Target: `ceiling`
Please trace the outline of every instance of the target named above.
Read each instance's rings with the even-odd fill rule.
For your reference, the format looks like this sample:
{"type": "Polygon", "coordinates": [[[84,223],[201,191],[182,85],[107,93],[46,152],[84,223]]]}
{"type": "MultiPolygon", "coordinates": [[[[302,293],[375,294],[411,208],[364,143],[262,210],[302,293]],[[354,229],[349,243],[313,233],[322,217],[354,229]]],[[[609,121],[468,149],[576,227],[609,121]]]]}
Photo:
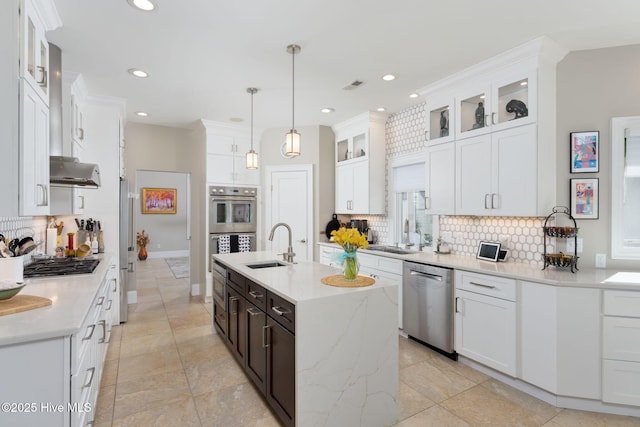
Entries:
{"type": "Polygon", "coordinates": [[[236,0],[223,2],[207,0],[157,0],[157,11],[145,12],[134,9],[124,0],[54,0],[64,26],[47,34],[47,38],[63,50],[63,70],[82,73],[90,94],[125,99],[127,104],[127,120],[176,127],[188,127],[199,119],[230,123],[234,117],[249,125],[251,100],[246,87],[260,88],[254,96],[254,125],[260,128],[290,128],[292,119],[292,56],[285,47],[293,42],[303,48],[295,58],[295,127],[307,125],[332,125],[365,111],[383,107],[392,114],[424,101],[420,98],[410,99],[408,95],[446,76],[539,36],[546,35],[568,50],[579,50],[640,43],[640,2],[636,0],[541,0],[531,1],[495,0],[398,0],[394,1],[366,0],[236,0]],[[131,68],[142,68],[151,75],[145,79],[134,78],[126,71],[131,68]],[[354,80],[364,81],[356,90],[342,90],[354,80]],[[396,81],[386,82],[380,77],[387,73],[397,74],[396,81]],[[133,114],[145,110],[150,116],[141,119],[133,114]],[[335,109],[332,114],[320,113],[323,106],[335,109]]]}

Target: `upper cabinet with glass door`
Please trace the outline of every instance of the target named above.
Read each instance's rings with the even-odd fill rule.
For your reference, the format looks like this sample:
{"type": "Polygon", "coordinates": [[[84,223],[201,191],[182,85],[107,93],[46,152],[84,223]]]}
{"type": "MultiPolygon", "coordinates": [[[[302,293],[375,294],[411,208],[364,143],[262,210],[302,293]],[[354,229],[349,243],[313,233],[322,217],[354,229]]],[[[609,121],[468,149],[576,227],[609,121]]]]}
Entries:
{"type": "Polygon", "coordinates": [[[536,69],[532,66],[515,65],[501,73],[492,75],[491,79],[481,80],[462,89],[456,95],[456,111],[455,130],[456,138],[460,139],[531,123],[536,121],[537,104],[536,89],[536,69]]]}
{"type": "Polygon", "coordinates": [[[425,145],[433,145],[448,142],[453,140],[455,135],[454,130],[455,128],[452,122],[454,118],[453,107],[455,103],[452,95],[447,95],[443,96],[428,96],[425,105],[426,114],[425,133],[425,145]]]}
{"type": "Polygon", "coordinates": [[[48,6],[49,1],[22,0],[20,11],[20,24],[21,28],[20,49],[20,76],[26,80],[48,106],[49,102],[49,45],[45,36],[45,31],[58,27],[59,17],[50,18],[52,8],[48,6]]]}
{"type": "Polygon", "coordinates": [[[376,156],[381,148],[384,154],[384,123],[386,122],[387,114],[374,112],[367,112],[334,126],[335,144],[336,165],[354,160],[364,160],[370,158],[371,151],[376,151],[376,156]],[[381,137],[377,137],[380,133],[378,124],[382,124],[382,132],[381,137]],[[375,129],[376,135],[371,136],[372,129],[375,129]]]}

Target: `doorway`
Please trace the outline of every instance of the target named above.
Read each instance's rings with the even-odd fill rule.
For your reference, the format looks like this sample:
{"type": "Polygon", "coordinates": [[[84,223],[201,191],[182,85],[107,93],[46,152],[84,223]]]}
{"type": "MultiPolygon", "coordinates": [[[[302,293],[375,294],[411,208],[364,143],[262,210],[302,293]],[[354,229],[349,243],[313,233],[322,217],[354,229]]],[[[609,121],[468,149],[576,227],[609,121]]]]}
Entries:
{"type": "Polygon", "coordinates": [[[277,166],[265,166],[265,243],[266,249],[279,253],[286,252],[288,245],[288,234],[283,227],[278,228],[271,243],[267,238],[273,225],[282,222],[288,224],[292,231],[292,243],[293,249],[296,254],[296,260],[313,260],[313,254],[313,167],[310,163],[305,165],[277,166]]]}

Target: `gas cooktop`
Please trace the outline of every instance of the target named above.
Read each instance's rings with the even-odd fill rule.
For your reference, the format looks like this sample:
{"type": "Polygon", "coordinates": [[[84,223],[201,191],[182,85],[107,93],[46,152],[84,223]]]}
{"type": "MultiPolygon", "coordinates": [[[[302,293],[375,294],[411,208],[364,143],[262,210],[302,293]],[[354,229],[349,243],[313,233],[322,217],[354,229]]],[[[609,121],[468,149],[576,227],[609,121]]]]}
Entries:
{"type": "Polygon", "coordinates": [[[100,262],[98,259],[90,258],[52,258],[48,259],[38,259],[24,266],[24,277],[40,277],[64,275],[83,274],[88,274],[93,272],[100,262]]]}

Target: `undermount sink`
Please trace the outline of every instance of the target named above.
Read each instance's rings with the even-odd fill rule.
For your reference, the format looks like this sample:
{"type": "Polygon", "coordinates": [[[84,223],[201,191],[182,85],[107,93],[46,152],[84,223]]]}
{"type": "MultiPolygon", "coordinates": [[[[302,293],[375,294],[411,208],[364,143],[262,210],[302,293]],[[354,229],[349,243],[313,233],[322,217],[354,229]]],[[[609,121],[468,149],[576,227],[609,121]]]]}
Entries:
{"type": "Polygon", "coordinates": [[[272,260],[268,261],[263,261],[255,263],[250,264],[246,264],[246,266],[252,269],[270,268],[273,267],[287,266],[288,264],[285,263],[280,261],[275,260],[272,260]]]}
{"type": "Polygon", "coordinates": [[[413,251],[412,251],[400,248],[395,246],[373,245],[369,245],[367,248],[370,250],[375,251],[379,251],[397,254],[410,254],[415,252],[413,251]]]}

